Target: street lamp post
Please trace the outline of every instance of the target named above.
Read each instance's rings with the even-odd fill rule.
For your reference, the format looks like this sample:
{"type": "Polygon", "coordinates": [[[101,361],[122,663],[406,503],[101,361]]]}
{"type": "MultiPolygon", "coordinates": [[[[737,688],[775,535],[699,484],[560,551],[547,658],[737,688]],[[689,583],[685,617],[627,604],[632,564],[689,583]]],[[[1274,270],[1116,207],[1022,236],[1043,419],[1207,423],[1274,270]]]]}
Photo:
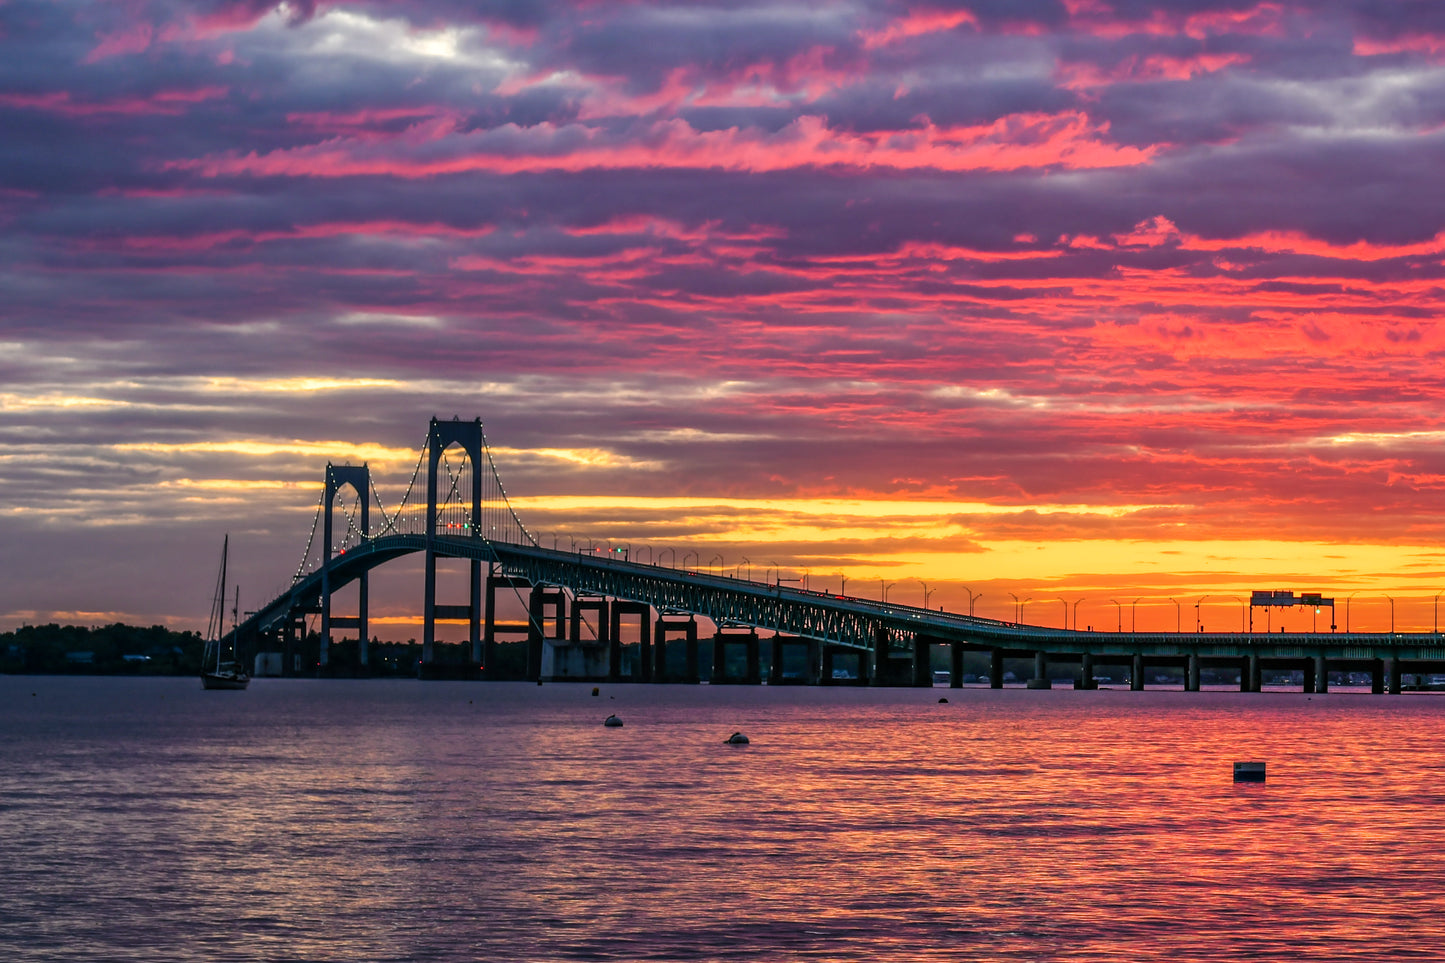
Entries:
{"type": "MultiPolygon", "coordinates": [[[[667,547],[662,551],[671,553],[671,560],[670,567],[676,567],[676,555],[675,548],[671,547],[667,547]]],[[[664,553],[660,552],[658,553],[659,559],[659,565],[661,556],[664,553]]]]}
{"type": "Polygon", "coordinates": [[[1077,625],[1077,608],[1080,603],[1086,599],[1083,597],[1078,598],[1072,603],[1073,609],[1073,616],[1074,630],[1078,632],[1077,625]]]}
{"type": "Polygon", "coordinates": [[[1351,630],[1350,625],[1350,602],[1355,593],[1351,592],[1349,596],[1346,597],[1346,633],[1349,634],[1351,630]]]}
{"type": "Polygon", "coordinates": [[[652,545],[644,545],[639,548],[639,553],[644,548],[648,553],[648,565],[654,565],[654,555],[652,545]]]}
{"type": "Polygon", "coordinates": [[[716,570],[719,575],[725,564],[723,557],[719,554],[710,559],[708,568],[712,572],[715,562],[717,567],[716,570]]]}
{"type": "Polygon", "coordinates": [[[690,551],[684,555],[682,565],[684,570],[688,569],[687,561],[690,556],[692,558],[696,561],[700,557],[696,551],[690,551]]]}
{"type": "Polygon", "coordinates": [[[1174,598],[1170,597],[1169,600],[1175,604],[1176,608],[1176,634],[1181,633],[1181,612],[1180,603],[1174,598]]]}
{"type": "Polygon", "coordinates": [[[1021,621],[1021,604],[1018,597],[1015,593],[1009,592],[1008,594],[1012,597],[1015,603],[1015,622],[1017,623],[1021,621]]]}
{"type": "Polygon", "coordinates": [[[1206,595],[1199,598],[1194,605],[1196,620],[1196,633],[1200,632],[1202,623],[1201,621],[1200,608],[1203,602],[1212,596],[1206,595]]]}
{"type": "Polygon", "coordinates": [[[1131,604],[1131,632],[1137,632],[1137,605],[1140,599],[1136,597],[1131,604]]]}
{"type": "Polygon", "coordinates": [[[751,582],[751,560],[744,556],[739,566],[746,566],[746,579],[751,582]]]}
{"type": "Polygon", "coordinates": [[[1438,602],[1441,595],[1439,594],[1434,596],[1434,606],[1433,633],[1438,635],[1438,602]]]}
{"type": "Polygon", "coordinates": [[[969,586],[964,585],[963,587],[969,598],[969,603],[968,614],[971,618],[974,615],[976,602],[983,597],[982,593],[974,594],[969,586]]]}
{"type": "Polygon", "coordinates": [[[927,583],[923,579],[918,579],[922,588],[924,601],[923,606],[924,609],[929,609],[930,605],[930,601],[931,591],[927,583]]]}
{"type": "Polygon", "coordinates": [[[1055,600],[1060,602],[1063,608],[1063,623],[1062,628],[1067,632],[1068,626],[1068,602],[1062,598],[1056,597],[1055,600]]]}
{"type": "Polygon", "coordinates": [[[1231,599],[1237,602],[1241,605],[1241,633],[1245,632],[1246,625],[1245,618],[1245,604],[1242,598],[1235,596],[1230,596],[1231,599]]]}
{"type": "Polygon", "coordinates": [[[1390,631],[1392,635],[1395,630],[1395,609],[1393,597],[1386,595],[1387,600],[1389,601],[1390,609],[1390,631]]]}
{"type": "Polygon", "coordinates": [[[895,583],[886,581],[880,577],[880,601],[886,605],[887,599],[887,595],[888,589],[892,587],[895,583]]]}

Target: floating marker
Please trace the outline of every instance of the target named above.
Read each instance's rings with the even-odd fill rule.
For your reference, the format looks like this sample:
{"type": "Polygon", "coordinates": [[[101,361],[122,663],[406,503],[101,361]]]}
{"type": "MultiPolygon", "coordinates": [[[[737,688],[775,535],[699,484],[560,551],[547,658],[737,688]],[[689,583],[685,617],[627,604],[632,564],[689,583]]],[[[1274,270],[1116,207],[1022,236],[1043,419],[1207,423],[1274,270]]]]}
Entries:
{"type": "Polygon", "coordinates": [[[600,691],[598,687],[593,687],[591,691],[591,695],[595,697],[600,695],[600,691]]]}
{"type": "Polygon", "coordinates": [[[740,732],[735,732],[725,740],[725,744],[736,745],[746,745],[750,744],[749,738],[740,732]]]}
{"type": "Polygon", "coordinates": [[[946,697],[942,697],[938,699],[938,704],[946,704],[950,701],[946,697]]]}
{"type": "Polygon", "coordinates": [[[624,724],[622,720],[616,715],[612,714],[605,719],[603,724],[607,727],[622,727],[624,724]]]}
{"type": "Polygon", "coordinates": [[[1235,762],[1233,768],[1234,782],[1258,782],[1262,783],[1266,781],[1266,762],[1235,762]]]}

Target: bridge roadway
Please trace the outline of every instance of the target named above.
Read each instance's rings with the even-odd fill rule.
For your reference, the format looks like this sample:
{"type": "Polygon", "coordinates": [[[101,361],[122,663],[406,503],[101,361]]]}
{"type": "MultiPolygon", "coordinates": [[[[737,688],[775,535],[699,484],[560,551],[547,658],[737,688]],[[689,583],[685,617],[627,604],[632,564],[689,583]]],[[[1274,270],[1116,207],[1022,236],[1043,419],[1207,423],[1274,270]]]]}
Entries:
{"type": "MultiPolygon", "coordinates": [[[[1142,688],[1146,667],[1184,667],[1186,688],[1197,690],[1201,668],[1238,668],[1242,689],[1257,691],[1263,669],[1303,669],[1306,691],[1325,691],[1329,671],[1370,672],[1376,691],[1399,692],[1401,672],[1445,672],[1445,637],[1436,633],[1364,633],[1124,632],[1067,630],[1006,622],[896,604],[588,554],[439,534],[432,545],[436,556],[495,563],[501,575],[539,586],[561,586],[576,594],[643,602],[660,611],[700,614],[720,625],[744,625],[816,641],[830,650],[859,652],[862,670],[871,655],[874,681],[885,680],[887,666],[906,659],[903,678],[895,670],[893,680],[930,685],[928,646],[939,644],[953,647],[952,683],[958,686],[964,649],[991,652],[990,682],[1002,686],[1004,658],[1034,659],[1033,686],[1046,687],[1051,665],[1070,664],[1077,685],[1092,688],[1093,666],[1126,665],[1134,688],[1142,688]]],[[[402,556],[426,551],[426,536],[407,534],[373,538],[331,560],[330,581],[332,592],[371,569],[402,556]]],[[[319,568],[253,614],[236,629],[242,644],[271,633],[298,613],[319,611],[322,580],[319,568]]]]}

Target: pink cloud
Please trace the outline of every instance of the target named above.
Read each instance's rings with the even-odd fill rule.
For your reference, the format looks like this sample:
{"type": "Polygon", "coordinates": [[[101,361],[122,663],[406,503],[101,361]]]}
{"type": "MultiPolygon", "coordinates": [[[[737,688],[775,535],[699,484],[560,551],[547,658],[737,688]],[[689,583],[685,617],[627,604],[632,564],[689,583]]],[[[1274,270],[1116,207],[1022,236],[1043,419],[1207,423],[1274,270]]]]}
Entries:
{"type": "Polygon", "coordinates": [[[206,176],[230,175],[332,177],[375,175],[416,178],[469,171],[512,173],[532,171],[577,171],[604,168],[668,168],[737,170],[757,172],[832,166],[860,169],[995,171],[1043,168],[1081,169],[1140,165],[1150,160],[1160,148],[1123,146],[1107,142],[1107,125],[1095,123],[1080,111],[1057,114],[1016,114],[985,125],[958,128],[928,125],[916,131],[872,133],[833,131],[822,118],[805,115],[775,133],[739,128],[700,132],[678,118],[652,123],[649,136],[618,142],[589,127],[545,123],[526,128],[509,125],[484,132],[456,133],[447,120],[415,127],[380,150],[352,139],[337,138],[322,144],[258,154],[231,154],[168,162],[164,169],[196,171],[206,176]]]}

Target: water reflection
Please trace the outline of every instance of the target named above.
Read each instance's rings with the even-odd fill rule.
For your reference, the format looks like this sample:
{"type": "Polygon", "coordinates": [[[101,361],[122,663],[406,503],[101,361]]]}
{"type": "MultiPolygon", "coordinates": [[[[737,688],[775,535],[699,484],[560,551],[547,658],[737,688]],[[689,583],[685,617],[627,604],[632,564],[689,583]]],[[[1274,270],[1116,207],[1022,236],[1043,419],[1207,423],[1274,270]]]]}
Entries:
{"type": "Polygon", "coordinates": [[[1445,880],[1437,867],[1440,760],[1435,743],[1445,699],[1427,696],[963,690],[941,705],[931,690],[611,686],[595,699],[587,686],[260,681],[245,693],[201,693],[192,680],[0,679],[0,905],[0,957],[84,960],[1056,959],[1060,960],[1385,959],[1435,951],[1431,917],[1445,905],[1445,880]],[[1233,760],[1266,759],[1266,785],[1233,784],[1233,760]],[[746,748],[721,744],[737,728],[753,737],[746,748]],[[627,719],[623,729],[600,725],[613,710],[627,719]]]}

